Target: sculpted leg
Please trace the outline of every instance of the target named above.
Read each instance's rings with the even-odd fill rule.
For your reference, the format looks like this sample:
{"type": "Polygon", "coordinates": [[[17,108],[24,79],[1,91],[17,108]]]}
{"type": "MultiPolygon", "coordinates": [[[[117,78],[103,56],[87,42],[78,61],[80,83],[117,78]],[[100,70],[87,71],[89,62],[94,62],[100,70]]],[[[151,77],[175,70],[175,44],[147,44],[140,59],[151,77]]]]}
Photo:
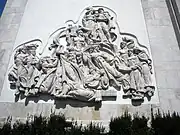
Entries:
{"type": "Polygon", "coordinates": [[[95,94],[95,102],[101,102],[102,101],[102,97],[101,92],[100,90],[97,90],[95,94]]]}

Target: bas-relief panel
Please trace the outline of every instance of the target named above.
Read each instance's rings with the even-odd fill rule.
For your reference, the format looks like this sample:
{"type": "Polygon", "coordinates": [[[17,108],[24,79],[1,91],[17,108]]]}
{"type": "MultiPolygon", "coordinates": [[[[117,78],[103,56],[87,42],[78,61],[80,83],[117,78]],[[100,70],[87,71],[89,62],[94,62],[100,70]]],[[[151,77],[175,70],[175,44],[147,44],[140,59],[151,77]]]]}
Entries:
{"type": "Polygon", "coordinates": [[[154,71],[149,49],[147,45],[143,45],[138,41],[138,37],[136,35],[126,32],[121,32],[117,19],[118,15],[114,10],[104,6],[89,6],[79,13],[79,20],[67,20],[64,25],[53,32],[49,36],[45,44],[40,38],[27,41],[15,47],[13,53],[10,66],[7,73],[7,79],[4,85],[9,87],[7,92],[3,97],[3,99],[13,97],[14,101],[21,102],[27,99],[46,100],[51,100],[67,100],[71,99],[78,100],[85,102],[104,103],[110,101],[109,103],[117,104],[144,103],[152,103],[151,98],[155,97],[154,102],[158,101],[157,96],[154,71]],[[41,98],[41,96],[46,96],[46,99],[41,98]],[[7,94],[11,94],[11,96],[7,95],[7,94]],[[115,98],[113,102],[112,98],[115,98]]]}

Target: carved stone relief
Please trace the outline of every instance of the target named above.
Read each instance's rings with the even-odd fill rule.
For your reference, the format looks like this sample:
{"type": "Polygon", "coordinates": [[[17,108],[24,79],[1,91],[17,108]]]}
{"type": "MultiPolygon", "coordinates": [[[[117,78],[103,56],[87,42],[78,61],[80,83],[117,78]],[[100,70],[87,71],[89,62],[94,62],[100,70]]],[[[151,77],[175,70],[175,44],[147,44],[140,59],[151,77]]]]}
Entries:
{"type": "Polygon", "coordinates": [[[145,97],[150,98],[154,95],[155,87],[152,80],[153,73],[152,70],[152,61],[149,56],[149,50],[138,42],[136,36],[128,33],[121,33],[118,25],[116,21],[116,15],[110,8],[94,6],[92,7],[88,7],[84,9],[80,16],[81,16],[79,21],[75,23],[72,21],[67,21],[65,27],[60,28],[51,35],[51,40],[45,45],[40,54],[37,53],[37,49],[43,46],[41,41],[39,39],[26,42],[16,47],[14,57],[14,64],[9,72],[8,77],[11,89],[16,90],[15,96],[22,94],[26,97],[33,96],[37,96],[41,94],[48,94],[58,99],[65,98],[70,98],[83,101],[96,102],[102,102],[102,93],[109,90],[109,88],[114,88],[116,91],[123,90],[125,95],[122,95],[124,99],[129,98],[133,101],[143,101],[145,97]],[[44,55],[44,50],[48,48],[49,52],[48,55],[44,55]],[[39,41],[40,45],[37,44],[39,41]]]}

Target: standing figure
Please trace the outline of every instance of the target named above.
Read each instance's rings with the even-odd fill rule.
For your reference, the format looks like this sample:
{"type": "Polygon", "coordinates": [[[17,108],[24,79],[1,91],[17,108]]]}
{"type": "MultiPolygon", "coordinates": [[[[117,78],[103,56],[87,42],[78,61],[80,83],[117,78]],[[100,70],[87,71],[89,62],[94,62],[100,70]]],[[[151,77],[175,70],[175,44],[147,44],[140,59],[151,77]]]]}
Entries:
{"type": "Polygon", "coordinates": [[[147,94],[149,97],[153,96],[155,88],[152,81],[151,74],[152,74],[151,67],[152,69],[151,61],[149,57],[145,51],[143,50],[138,49],[140,48],[136,48],[135,47],[134,52],[137,56],[140,61],[142,70],[142,74],[144,86],[144,90],[145,89],[147,94]]]}
{"type": "Polygon", "coordinates": [[[117,57],[121,60],[119,61],[126,66],[128,66],[128,52],[127,43],[123,42],[121,42],[120,45],[120,49],[118,51],[119,57],[117,57]]]}
{"type": "Polygon", "coordinates": [[[93,31],[94,27],[95,29],[96,21],[95,23],[96,19],[94,14],[95,10],[91,7],[90,7],[85,10],[87,10],[84,17],[83,16],[82,22],[83,26],[93,31]]]}
{"type": "Polygon", "coordinates": [[[87,47],[86,37],[83,32],[81,28],[80,28],[78,29],[77,30],[77,35],[74,39],[74,45],[77,50],[77,51],[81,51],[86,45],[87,47]]]}
{"type": "Polygon", "coordinates": [[[49,56],[44,56],[46,57],[42,57],[40,60],[41,70],[42,72],[40,77],[36,85],[35,84],[35,88],[34,92],[36,92],[31,94],[36,94],[37,92],[44,93],[50,93],[52,92],[52,88],[55,75],[55,72],[57,68],[58,60],[56,57],[53,58],[49,56]]]}
{"type": "Polygon", "coordinates": [[[74,52],[76,56],[76,64],[80,67],[78,68],[82,68],[83,64],[82,58],[83,60],[82,56],[82,52],[85,46],[86,48],[87,45],[86,38],[82,30],[80,29],[78,29],[77,32],[77,37],[74,38],[74,49],[75,47],[74,52]]]}
{"type": "Polygon", "coordinates": [[[17,50],[15,55],[14,58],[15,67],[13,68],[9,74],[9,80],[14,82],[12,83],[14,83],[17,90],[15,94],[16,96],[20,94],[20,92],[24,92],[25,94],[25,96],[27,96],[29,92],[34,86],[36,84],[39,71],[37,70],[36,65],[38,62],[37,58],[36,57],[36,53],[37,45],[35,44],[31,44],[29,45],[24,45],[17,50]]]}
{"type": "Polygon", "coordinates": [[[66,30],[66,38],[67,46],[73,46],[74,44],[74,38],[76,34],[76,27],[74,26],[71,25],[73,24],[69,24],[67,29],[66,30]]]}
{"type": "Polygon", "coordinates": [[[19,95],[21,91],[22,92],[25,92],[27,83],[26,84],[27,80],[26,82],[27,78],[27,71],[25,66],[24,65],[25,61],[23,60],[29,55],[26,52],[26,47],[24,46],[18,49],[17,50],[14,56],[14,60],[15,66],[8,75],[8,78],[10,82],[11,80],[11,85],[15,85],[13,86],[16,87],[16,91],[15,95],[19,95]]]}
{"type": "Polygon", "coordinates": [[[98,29],[95,16],[95,11],[92,7],[88,7],[90,8],[87,8],[87,10],[84,17],[83,17],[82,21],[83,27],[86,27],[84,28],[88,29],[88,33],[87,34],[89,37],[88,44],[93,44],[93,41],[92,40],[97,40],[96,39],[98,35],[97,34],[97,27],[98,29]],[[89,39],[93,39],[91,40],[89,39]]]}
{"type": "Polygon", "coordinates": [[[99,29],[101,30],[101,34],[100,34],[102,42],[105,42],[103,41],[107,42],[108,41],[110,43],[112,43],[111,38],[109,31],[108,22],[109,24],[109,19],[105,16],[104,11],[104,9],[103,8],[99,8],[98,10],[98,14],[96,14],[96,20],[98,24],[99,29]]]}
{"type": "Polygon", "coordinates": [[[129,66],[130,66],[132,70],[130,74],[130,88],[127,94],[126,92],[127,96],[128,94],[132,94],[132,99],[134,100],[138,100],[140,99],[141,101],[144,97],[144,87],[142,77],[142,71],[141,64],[137,56],[135,54],[134,56],[133,50],[128,50],[129,58],[128,57],[129,66]]]}

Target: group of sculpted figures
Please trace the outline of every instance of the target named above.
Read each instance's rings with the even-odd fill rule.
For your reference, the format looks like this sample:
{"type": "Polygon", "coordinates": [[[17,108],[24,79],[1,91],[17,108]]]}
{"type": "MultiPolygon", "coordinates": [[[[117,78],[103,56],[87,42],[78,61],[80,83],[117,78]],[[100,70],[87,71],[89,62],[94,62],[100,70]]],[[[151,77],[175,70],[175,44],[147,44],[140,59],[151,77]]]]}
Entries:
{"type": "Polygon", "coordinates": [[[97,8],[93,7],[85,8],[85,12],[81,21],[81,25],[77,24],[68,24],[68,26],[59,32],[53,39],[52,43],[48,46],[49,52],[49,56],[38,56],[37,51],[38,45],[34,43],[24,44],[16,48],[14,56],[14,63],[13,67],[10,71],[8,77],[11,88],[16,89],[15,95],[24,94],[25,97],[38,95],[42,93],[49,94],[57,98],[71,98],[83,101],[93,101],[98,102],[102,101],[101,91],[107,91],[110,87],[119,90],[123,90],[124,92],[123,98],[129,98],[134,101],[143,100],[145,96],[149,97],[153,96],[155,88],[152,79],[152,63],[146,49],[136,45],[134,40],[125,36],[121,37],[121,41],[117,45],[116,42],[119,33],[114,31],[118,28],[114,25],[115,19],[106,9],[101,7],[97,8]],[[61,44],[63,39],[66,44],[61,44]]]}

